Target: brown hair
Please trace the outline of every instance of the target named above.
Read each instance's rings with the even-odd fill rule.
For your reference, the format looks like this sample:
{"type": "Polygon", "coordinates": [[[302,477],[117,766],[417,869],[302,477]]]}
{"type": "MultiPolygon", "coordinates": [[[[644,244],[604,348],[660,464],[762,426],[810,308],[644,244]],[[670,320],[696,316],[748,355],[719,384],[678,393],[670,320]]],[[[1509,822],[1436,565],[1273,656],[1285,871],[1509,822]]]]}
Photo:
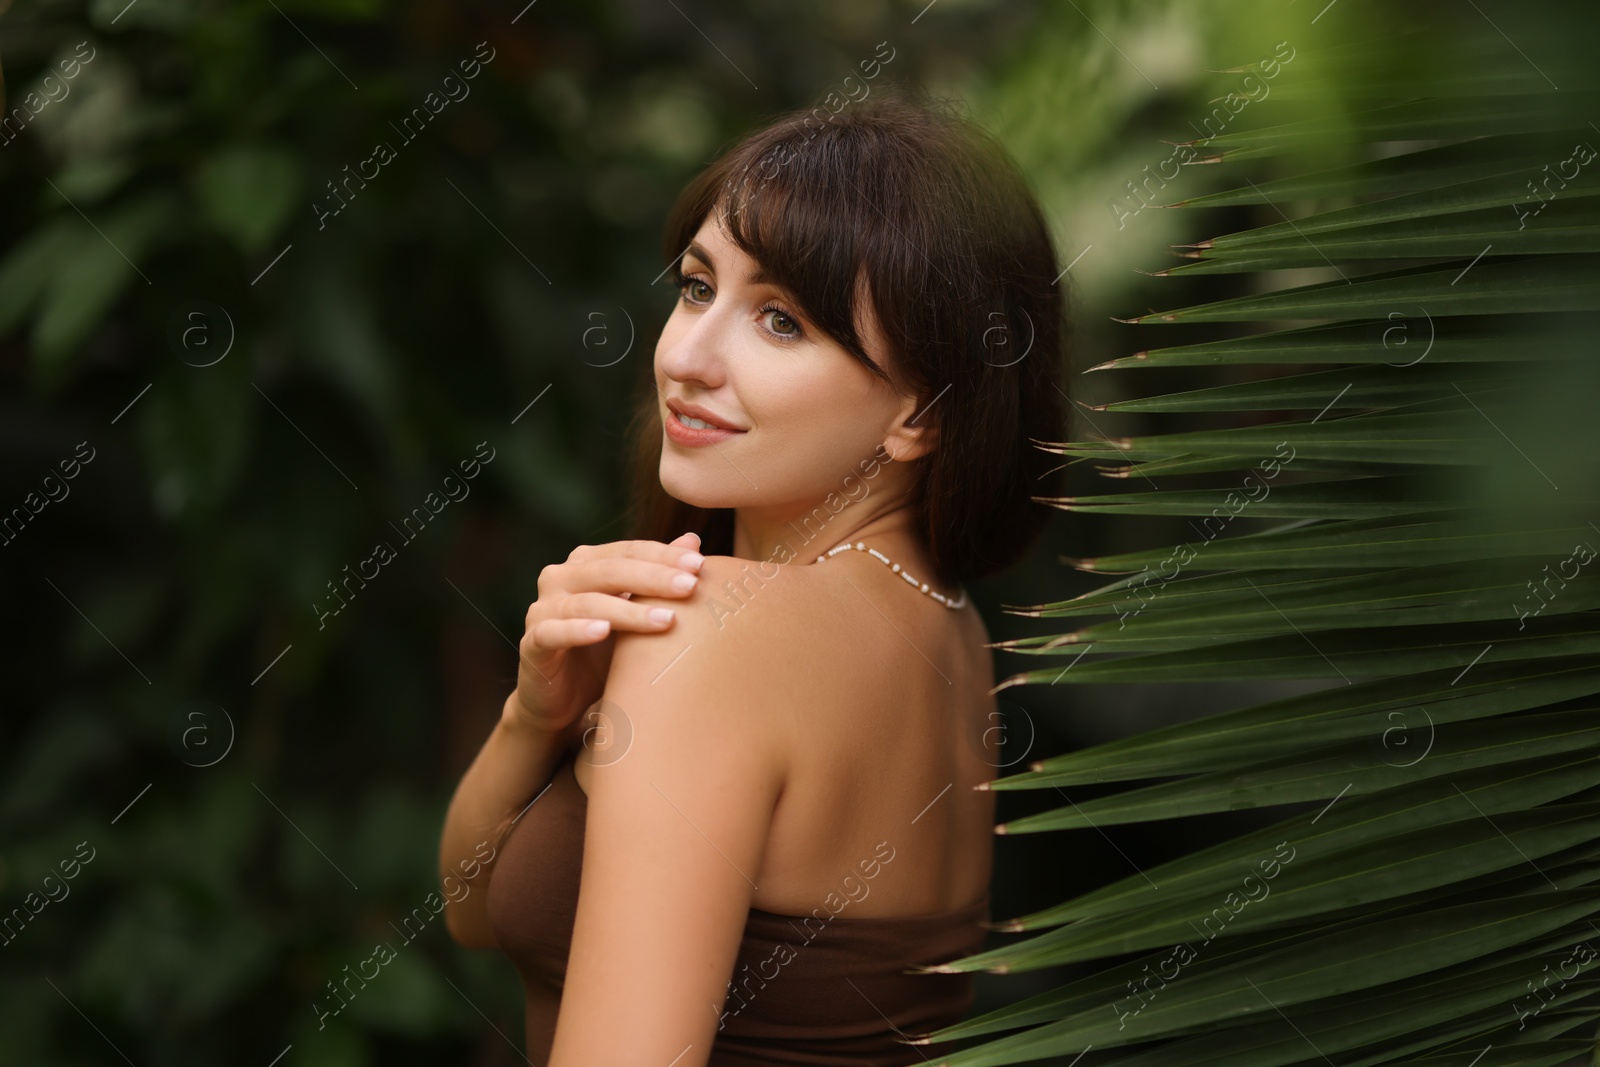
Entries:
{"type": "MultiPolygon", "coordinates": [[[[662,250],[676,282],[683,252],[711,211],[718,210],[731,240],[793,298],[803,316],[881,378],[890,376],[865,353],[857,329],[857,298],[869,292],[873,312],[891,345],[894,373],[921,402],[916,421],[928,427],[934,447],[921,458],[915,498],[917,525],[941,582],[952,585],[1002,569],[1023,554],[1041,529],[1046,512],[1032,497],[1046,492],[1052,456],[1028,442],[1062,440],[1063,398],[1060,381],[1067,308],[1049,230],[1025,180],[998,141],[921,92],[883,85],[872,95],[831,114],[823,107],[783,114],[719,157],[685,187],[667,217],[662,250]]],[[[653,372],[650,367],[632,424],[634,537],[665,541],[694,530],[708,555],[732,552],[732,509],[701,509],[670,497],[658,482],[662,432],[653,372]]]]}

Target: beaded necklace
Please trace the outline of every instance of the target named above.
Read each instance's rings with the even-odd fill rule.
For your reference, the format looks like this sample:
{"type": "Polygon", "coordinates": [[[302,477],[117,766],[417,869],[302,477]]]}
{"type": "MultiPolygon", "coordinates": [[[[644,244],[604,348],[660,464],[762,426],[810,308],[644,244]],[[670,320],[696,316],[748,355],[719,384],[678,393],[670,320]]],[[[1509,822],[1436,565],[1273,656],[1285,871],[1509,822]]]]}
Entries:
{"type": "Polygon", "coordinates": [[[950,609],[960,609],[966,605],[966,590],[961,588],[959,597],[954,600],[930,588],[927,583],[918,581],[876,549],[866,546],[862,542],[858,541],[853,543],[843,543],[818,556],[815,562],[819,563],[845,550],[863,551],[890,567],[891,571],[897,574],[914,587],[950,609]]]}

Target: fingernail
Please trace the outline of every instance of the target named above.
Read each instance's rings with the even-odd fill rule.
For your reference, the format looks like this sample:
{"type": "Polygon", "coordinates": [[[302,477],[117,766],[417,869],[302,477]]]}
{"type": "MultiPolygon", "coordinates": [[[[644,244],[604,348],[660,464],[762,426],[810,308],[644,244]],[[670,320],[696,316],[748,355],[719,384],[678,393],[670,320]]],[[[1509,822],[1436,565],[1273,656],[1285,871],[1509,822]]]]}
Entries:
{"type": "Polygon", "coordinates": [[[605,634],[609,624],[604,620],[595,620],[587,624],[586,628],[586,632],[591,636],[597,637],[605,634]]]}
{"type": "Polygon", "coordinates": [[[648,616],[651,622],[659,625],[663,625],[670,622],[674,616],[674,612],[670,609],[658,607],[650,609],[648,616]]]}
{"type": "Polygon", "coordinates": [[[701,565],[704,561],[704,556],[697,552],[691,552],[683,555],[680,559],[680,565],[686,569],[691,570],[698,570],[701,565]]]}
{"type": "Polygon", "coordinates": [[[685,573],[675,576],[672,582],[673,588],[679,592],[687,592],[693,589],[698,581],[697,576],[685,573]]]}

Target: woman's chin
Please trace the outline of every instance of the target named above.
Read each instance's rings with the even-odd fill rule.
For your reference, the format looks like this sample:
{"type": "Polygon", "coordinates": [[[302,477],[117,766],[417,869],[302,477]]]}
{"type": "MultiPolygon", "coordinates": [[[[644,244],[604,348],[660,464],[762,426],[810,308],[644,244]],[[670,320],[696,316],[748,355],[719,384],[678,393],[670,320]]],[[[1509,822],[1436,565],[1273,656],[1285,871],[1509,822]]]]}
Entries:
{"type": "Polygon", "coordinates": [[[685,504],[702,509],[737,508],[749,502],[728,487],[707,485],[702,479],[679,479],[663,470],[659,479],[663,490],[671,497],[685,504]]]}

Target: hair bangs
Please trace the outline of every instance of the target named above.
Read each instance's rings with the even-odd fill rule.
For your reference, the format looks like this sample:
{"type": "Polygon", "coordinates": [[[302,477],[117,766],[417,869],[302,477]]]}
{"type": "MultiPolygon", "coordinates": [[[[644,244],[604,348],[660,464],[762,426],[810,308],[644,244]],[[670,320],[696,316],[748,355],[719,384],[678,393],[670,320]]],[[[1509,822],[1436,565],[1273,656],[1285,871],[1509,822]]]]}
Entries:
{"type": "Polygon", "coordinates": [[[785,292],[802,318],[842,346],[872,373],[890,381],[888,371],[867,353],[860,332],[862,280],[871,274],[870,249],[889,247],[882,230],[887,221],[867,210],[863,197],[838,194],[865,165],[863,146],[853,139],[826,135],[807,142],[800,139],[796,123],[775,126],[765,136],[742,146],[705,171],[681,196],[667,227],[674,277],[681,279],[681,256],[707,218],[715,217],[734,245],[759,264],[769,283],[785,292]]]}

